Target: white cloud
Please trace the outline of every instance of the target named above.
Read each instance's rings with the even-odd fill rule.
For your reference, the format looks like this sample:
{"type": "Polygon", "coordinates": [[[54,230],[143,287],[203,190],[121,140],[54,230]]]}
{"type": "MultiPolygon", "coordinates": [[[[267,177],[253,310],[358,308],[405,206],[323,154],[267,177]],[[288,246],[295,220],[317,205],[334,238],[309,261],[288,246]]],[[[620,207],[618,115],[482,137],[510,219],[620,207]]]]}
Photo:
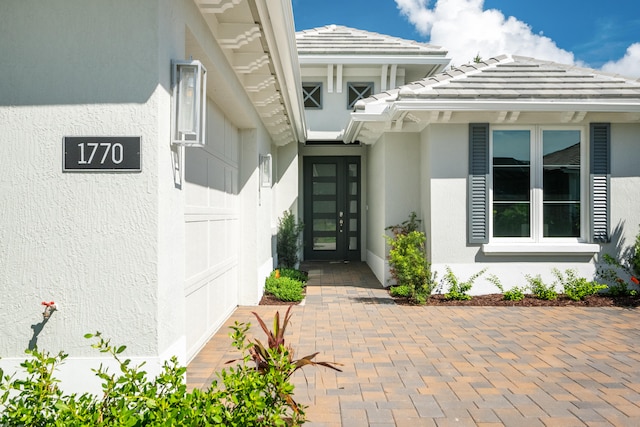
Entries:
{"type": "Polygon", "coordinates": [[[616,61],[610,61],[603,65],[602,70],[607,72],[614,73],[630,77],[640,77],[640,43],[634,43],[628,48],[624,57],[616,61]]]}
{"type": "Polygon", "coordinates": [[[574,54],[558,47],[553,40],[540,34],[534,34],[529,25],[513,17],[506,17],[498,10],[484,10],[484,0],[436,0],[434,7],[429,7],[429,0],[395,0],[399,9],[424,37],[430,35],[430,43],[442,46],[447,49],[454,65],[470,62],[478,54],[484,59],[503,54],[512,54],[521,55],[568,64],[575,64],[574,54]]]}

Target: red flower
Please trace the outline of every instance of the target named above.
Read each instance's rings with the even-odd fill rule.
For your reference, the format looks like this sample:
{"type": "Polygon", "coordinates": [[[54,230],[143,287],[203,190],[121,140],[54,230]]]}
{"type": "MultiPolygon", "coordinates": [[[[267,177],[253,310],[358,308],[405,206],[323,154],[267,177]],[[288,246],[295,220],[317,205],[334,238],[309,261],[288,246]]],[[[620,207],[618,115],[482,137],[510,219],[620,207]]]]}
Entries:
{"type": "Polygon", "coordinates": [[[640,282],[637,277],[631,276],[631,281],[637,285],[640,285],[640,282]]]}
{"type": "Polygon", "coordinates": [[[44,301],[40,303],[42,304],[41,305],[47,306],[47,307],[55,305],[55,302],[53,301],[48,302],[44,301]]]}

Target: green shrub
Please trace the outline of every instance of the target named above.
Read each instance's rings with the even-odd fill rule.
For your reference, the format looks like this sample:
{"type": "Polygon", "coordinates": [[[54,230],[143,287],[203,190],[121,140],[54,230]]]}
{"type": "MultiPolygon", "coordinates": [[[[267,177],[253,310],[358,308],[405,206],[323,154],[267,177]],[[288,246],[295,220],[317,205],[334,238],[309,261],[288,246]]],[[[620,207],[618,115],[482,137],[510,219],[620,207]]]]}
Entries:
{"type": "Polygon", "coordinates": [[[538,275],[534,277],[529,275],[525,276],[532,294],[537,298],[545,300],[554,300],[557,298],[557,294],[554,284],[548,285],[544,284],[542,278],[538,275]]]}
{"type": "Polygon", "coordinates": [[[474,281],[486,272],[486,268],[472,275],[467,281],[463,282],[458,279],[452,271],[450,267],[446,266],[446,273],[443,279],[443,285],[447,285],[447,293],[443,296],[447,299],[454,300],[468,300],[472,298],[468,293],[472,287],[474,281]]]}
{"type": "Polygon", "coordinates": [[[160,374],[151,380],[141,368],[144,364],[132,367],[130,359],[121,359],[126,346],[114,347],[98,333],[85,336],[96,341],[92,346],[102,353],[110,354],[119,365],[119,374],[112,374],[101,366],[93,371],[102,382],[103,393],[99,397],[89,393],[67,395],[62,393],[54,374],[67,355],[62,352],[54,356],[36,349],[27,351],[29,358],[21,364],[26,373],[21,380],[0,372],[0,425],[4,427],[20,427],[141,426],[299,426],[305,422],[304,406],[297,404],[293,398],[294,385],[290,381],[292,373],[305,366],[323,366],[339,371],[335,363],[313,361],[317,353],[294,360],[291,346],[285,346],[284,334],[291,315],[289,306],[282,325],[277,312],[273,323],[275,331],[270,331],[258,315],[254,314],[268,338],[268,345],[264,346],[258,339],[248,343],[246,335],[251,325],[236,322],[232,329],[233,346],[242,354],[236,365],[223,369],[218,375],[221,385],[215,380],[207,390],[195,389],[189,392],[184,382],[186,369],[178,365],[175,357],[165,363],[160,374]]]}
{"type": "MultiPolygon", "coordinates": [[[[308,280],[308,276],[306,272],[299,270],[291,268],[280,268],[278,270],[281,277],[287,277],[301,282],[305,285],[308,280]]],[[[270,274],[275,275],[275,271],[270,274]]]]}
{"type": "Polygon", "coordinates": [[[62,352],[55,356],[37,349],[26,351],[30,358],[21,364],[28,376],[22,380],[4,376],[0,385],[0,426],[158,426],[173,425],[192,425],[202,419],[212,425],[222,425],[222,422],[215,422],[216,417],[225,413],[225,408],[220,398],[214,392],[201,392],[187,393],[184,379],[186,368],[178,366],[176,357],[165,363],[160,374],[153,379],[149,379],[146,372],[140,368],[144,365],[131,366],[130,359],[122,359],[120,355],[125,351],[126,346],[114,347],[98,333],[85,337],[98,339],[92,346],[101,352],[110,354],[119,364],[119,375],[111,374],[102,366],[93,370],[96,376],[101,379],[103,392],[100,397],[89,393],[66,395],[58,388],[54,373],[68,356],[62,352]]]}
{"type": "Polygon", "coordinates": [[[634,289],[630,289],[627,283],[622,279],[620,279],[611,285],[608,285],[608,294],[613,297],[634,296],[638,295],[638,291],[634,289]]]}
{"type": "Polygon", "coordinates": [[[600,284],[594,281],[589,281],[585,278],[576,276],[576,270],[567,269],[564,274],[558,269],[554,268],[552,272],[557,279],[558,284],[562,285],[565,295],[569,298],[575,301],[583,300],[588,296],[594,295],[600,291],[608,288],[608,285],[600,284]]]}
{"type": "Polygon", "coordinates": [[[299,260],[298,253],[300,246],[299,236],[304,227],[302,223],[296,225],[295,215],[289,210],[283,212],[283,217],[278,219],[277,242],[278,263],[280,267],[289,268],[295,268],[299,260]]]}
{"type": "Polygon", "coordinates": [[[631,295],[637,295],[637,289],[629,290],[628,282],[632,282],[636,287],[640,285],[640,233],[637,233],[635,240],[634,245],[621,252],[620,259],[605,253],[602,259],[603,263],[598,266],[597,276],[609,284],[609,292],[612,296],[631,295]],[[622,272],[622,276],[626,278],[620,277],[622,272]]]}
{"type": "Polygon", "coordinates": [[[277,279],[273,274],[265,280],[265,291],[282,301],[293,302],[301,302],[304,296],[303,291],[304,287],[302,282],[288,277],[281,276],[277,279]]]}
{"type": "MultiPolygon", "coordinates": [[[[637,279],[640,278],[640,232],[636,236],[634,245],[629,254],[628,258],[629,268],[633,274],[637,279]]],[[[637,282],[634,283],[638,284],[637,282]]]]}
{"type": "Polygon", "coordinates": [[[400,285],[398,286],[392,286],[389,290],[391,296],[398,297],[403,297],[407,298],[411,296],[412,292],[410,287],[407,285],[400,285]]]}
{"type": "Polygon", "coordinates": [[[431,272],[430,265],[426,258],[425,249],[425,245],[426,237],[424,233],[417,231],[410,231],[406,234],[400,233],[393,236],[394,237],[385,236],[386,240],[390,247],[388,259],[389,261],[391,276],[395,279],[397,286],[405,286],[409,288],[409,297],[414,303],[421,304],[425,303],[433,291],[435,279],[431,272]]]}
{"type": "Polygon", "coordinates": [[[525,297],[525,289],[520,287],[516,286],[506,291],[504,289],[498,277],[494,275],[489,275],[487,280],[495,285],[500,291],[503,295],[503,300],[514,301],[522,301],[525,297]]]}

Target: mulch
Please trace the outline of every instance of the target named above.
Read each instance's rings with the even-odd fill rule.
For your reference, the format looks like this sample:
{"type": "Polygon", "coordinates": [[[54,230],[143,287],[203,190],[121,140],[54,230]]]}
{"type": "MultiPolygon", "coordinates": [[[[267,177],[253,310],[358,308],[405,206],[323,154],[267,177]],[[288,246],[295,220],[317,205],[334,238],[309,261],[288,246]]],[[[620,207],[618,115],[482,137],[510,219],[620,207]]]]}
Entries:
{"type": "MultiPolygon", "coordinates": [[[[620,296],[614,297],[604,294],[593,295],[579,301],[575,301],[563,295],[559,295],[557,299],[553,300],[545,300],[537,298],[532,295],[526,295],[524,299],[520,301],[509,301],[504,299],[503,294],[493,294],[474,296],[469,300],[448,300],[442,295],[439,294],[431,296],[426,305],[429,306],[508,306],[531,307],[636,307],[640,306],[640,296],[620,296]]],[[[394,297],[396,304],[403,305],[415,305],[406,298],[394,297]]]]}
{"type": "Polygon", "coordinates": [[[272,295],[270,294],[265,293],[262,298],[259,304],[260,305],[293,305],[291,304],[296,305],[300,304],[299,302],[295,302],[283,301],[278,299],[272,295]]]}

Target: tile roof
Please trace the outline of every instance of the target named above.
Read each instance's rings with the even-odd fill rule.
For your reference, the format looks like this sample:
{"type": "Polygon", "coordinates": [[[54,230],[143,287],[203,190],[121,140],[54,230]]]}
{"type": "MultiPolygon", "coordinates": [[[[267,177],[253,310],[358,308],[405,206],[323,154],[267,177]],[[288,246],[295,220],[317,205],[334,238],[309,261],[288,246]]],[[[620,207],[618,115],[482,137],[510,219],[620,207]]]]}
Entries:
{"type": "Polygon", "coordinates": [[[325,55],[329,54],[338,55],[404,55],[427,56],[446,56],[447,51],[441,47],[366,31],[335,25],[330,25],[322,27],[296,32],[296,39],[299,55],[325,55]]]}
{"type": "Polygon", "coordinates": [[[379,101],[411,100],[448,100],[553,101],[603,102],[610,99],[618,103],[640,103],[640,80],[634,80],[618,75],[609,74],[595,70],[560,64],[526,57],[505,55],[484,61],[451,68],[443,72],[360,101],[355,109],[362,110],[367,104],[379,101]]]}

